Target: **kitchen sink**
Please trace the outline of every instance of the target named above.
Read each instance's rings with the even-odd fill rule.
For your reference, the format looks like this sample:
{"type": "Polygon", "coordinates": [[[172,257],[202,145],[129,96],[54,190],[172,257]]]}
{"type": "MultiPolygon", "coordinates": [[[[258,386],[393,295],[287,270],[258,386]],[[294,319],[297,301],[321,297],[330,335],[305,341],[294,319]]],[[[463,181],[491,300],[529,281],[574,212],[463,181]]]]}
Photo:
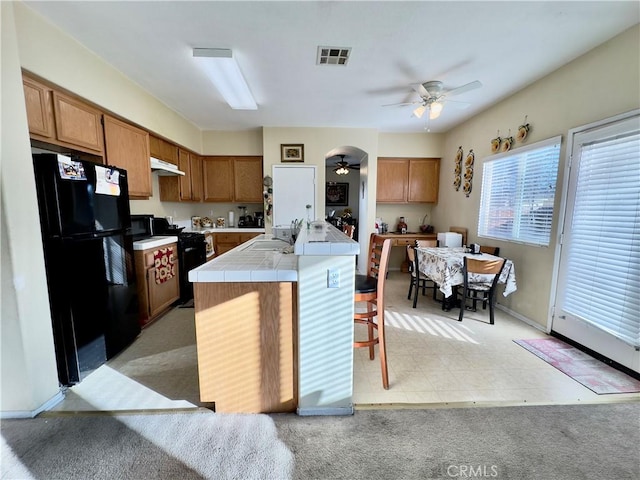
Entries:
{"type": "Polygon", "coordinates": [[[276,239],[270,240],[257,240],[247,246],[247,250],[277,251],[279,251],[291,245],[287,242],[282,240],[276,239]]]}

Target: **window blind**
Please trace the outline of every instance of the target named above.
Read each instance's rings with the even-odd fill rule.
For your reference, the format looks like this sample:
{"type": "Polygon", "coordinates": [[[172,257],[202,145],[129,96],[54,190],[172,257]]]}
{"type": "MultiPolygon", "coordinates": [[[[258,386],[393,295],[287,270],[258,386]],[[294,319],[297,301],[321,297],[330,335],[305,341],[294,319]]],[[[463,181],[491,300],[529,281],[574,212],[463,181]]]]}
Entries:
{"type": "Polygon", "coordinates": [[[564,310],[636,347],[640,346],[640,135],[637,120],[629,126],[633,128],[610,137],[579,144],[574,156],[574,168],[578,168],[573,213],[570,226],[564,310]]]}
{"type": "Polygon", "coordinates": [[[483,173],[478,225],[478,236],[539,245],[549,245],[552,222],[561,138],[560,136],[511,151],[485,158],[483,165],[483,173]]]}

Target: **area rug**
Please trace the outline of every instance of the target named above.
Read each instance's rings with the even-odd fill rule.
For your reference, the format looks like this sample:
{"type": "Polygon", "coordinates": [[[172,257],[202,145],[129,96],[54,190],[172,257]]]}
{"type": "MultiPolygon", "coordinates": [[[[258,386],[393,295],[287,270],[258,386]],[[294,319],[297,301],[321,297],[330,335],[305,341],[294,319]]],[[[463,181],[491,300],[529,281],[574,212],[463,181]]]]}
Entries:
{"type": "Polygon", "coordinates": [[[540,339],[516,340],[513,341],[578,382],[598,394],[633,393],[640,392],[640,382],[632,377],[607,365],[601,361],[578,349],[556,338],[544,338],[540,339]]]}

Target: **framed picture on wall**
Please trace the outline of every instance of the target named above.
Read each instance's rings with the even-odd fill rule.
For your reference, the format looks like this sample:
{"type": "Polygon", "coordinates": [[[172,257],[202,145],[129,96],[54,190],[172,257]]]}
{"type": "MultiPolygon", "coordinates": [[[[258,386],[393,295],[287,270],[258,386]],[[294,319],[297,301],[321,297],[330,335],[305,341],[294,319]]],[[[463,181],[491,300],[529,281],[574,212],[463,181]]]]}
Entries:
{"type": "Polygon", "coordinates": [[[326,206],[347,206],[349,199],[349,183],[326,182],[326,206]]]}
{"type": "Polygon", "coordinates": [[[304,162],[304,144],[281,144],[281,162],[304,162]]]}

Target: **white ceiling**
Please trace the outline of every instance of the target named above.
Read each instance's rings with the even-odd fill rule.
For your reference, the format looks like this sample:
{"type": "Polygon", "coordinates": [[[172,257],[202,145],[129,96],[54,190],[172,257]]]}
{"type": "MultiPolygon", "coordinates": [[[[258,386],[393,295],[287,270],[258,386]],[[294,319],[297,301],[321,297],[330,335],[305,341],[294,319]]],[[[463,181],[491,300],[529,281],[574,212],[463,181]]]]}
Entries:
{"type": "Polygon", "coordinates": [[[581,2],[478,2],[437,1],[345,2],[311,1],[283,2],[248,2],[184,1],[160,2],[26,1],[28,5],[203,130],[240,130],[261,127],[317,127],[370,128],[385,132],[423,132],[426,122],[411,116],[412,107],[382,106],[419,99],[410,85],[439,79],[448,90],[478,79],[484,86],[454,98],[472,104],[467,109],[457,109],[449,102],[438,120],[431,121],[430,132],[444,132],[639,22],[639,2],[581,2]],[[232,48],[258,104],[258,111],[231,111],[193,61],[193,47],[232,48]],[[352,47],[351,57],[347,66],[316,66],[316,50],[320,46],[352,47]]]}

